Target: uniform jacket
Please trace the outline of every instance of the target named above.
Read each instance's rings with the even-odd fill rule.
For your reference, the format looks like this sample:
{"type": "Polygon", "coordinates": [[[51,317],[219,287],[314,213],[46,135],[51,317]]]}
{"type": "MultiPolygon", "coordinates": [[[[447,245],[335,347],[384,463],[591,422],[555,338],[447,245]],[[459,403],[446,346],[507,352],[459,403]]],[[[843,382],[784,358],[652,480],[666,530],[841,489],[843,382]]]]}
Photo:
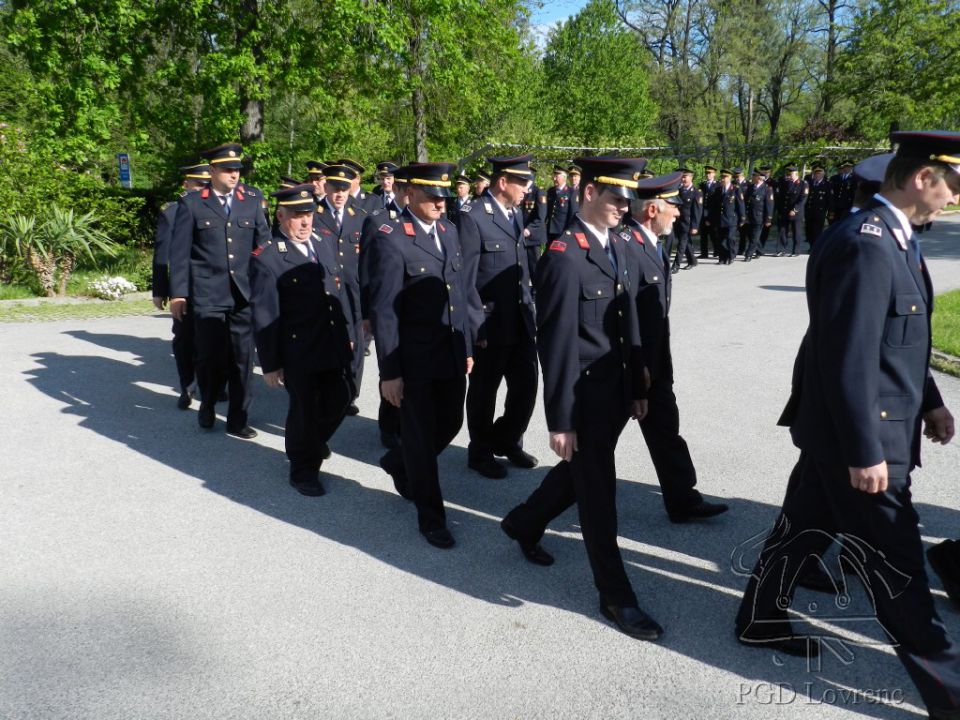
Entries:
{"type": "Polygon", "coordinates": [[[360,248],[358,262],[358,275],[360,288],[361,314],[363,320],[369,320],[369,299],[368,294],[369,272],[369,258],[368,247],[373,235],[384,219],[396,220],[403,210],[392,200],[388,207],[377,210],[365,217],[361,233],[360,248]]]}
{"type": "Polygon", "coordinates": [[[783,177],[775,187],[775,206],[779,224],[784,225],[788,224],[792,219],[789,215],[789,211],[795,211],[796,217],[802,218],[807,197],[809,192],[809,188],[804,180],[800,179],[793,181],[783,177]]]}
{"type": "Polygon", "coordinates": [[[745,214],[745,221],[752,225],[764,225],[772,222],[774,210],[774,190],[766,183],[762,181],[759,185],[749,184],[744,194],[745,214]]]}
{"type": "Polygon", "coordinates": [[[743,197],[738,186],[732,182],[725,191],[722,184],[714,192],[715,199],[712,208],[711,221],[715,227],[722,229],[736,228],[745,221],[745,211],[743,197]]]}
{"type": "Polygon", "coordinates": [[[313,262],[294,247],[294,243],[278,233],[267,245],[254,250],[250,265],[251,303],[253,313],[254,337],[263,371],[268,373],[282,368],[286,374],[337,369],[349,370],[353,356],[350,345],[355,339],[349,317],[349,302],[334,244],[312,238],[308,241],[315,250],[318,262],[313,262]]]}
{"type": "Polygon", "coordinates": [[[354,324],[359,323],[362,319],[360,295],[359,266],[360,240],[366,213],[358,209],[348,200],[343,209],[341,225],[338,229],[336,220],[325,199],[317,207],[313,223],[314,232],[322,241],[335,244],[337,248],[337,256],[341,269],[342,279],[347,288],[350,305],[347,309],[354,324]]]}
{"type": "Polygon", "coordinates": [[[372,212],[382,206],[382,201],[380,197],[361,189],[356,196],[351,195],[347,201],[347,206],[351,206],[356,210],[360,210],[366,213],[372,212]]]}
{"type": "Polygon", "coordinates": [[[637,319],[644,356],[653,381],[663,379],[672,382],[673,372],[669,338],[670,333],[668,316],[672,289],[671,274],[666,259],[669,255],[661,242],[655,247],[640,227],[639,223],[628,215],[620,233],[626,244],[628,267],[637,313],[637,319]]]}
{"type": "Polygon", "coordinates": [[[506,345],[518,342],[523,333],[532,339],[535,335],[535,321],[531,283],[526,250],[519,224],[521,220],[518,207],[516,224],[508,221],[489,192],[485,193],[470,206],[461,210],[459,239],[467,266],[476,266],[476,283],[479,305],[473,309],[473,323],[476,328],[476,341],[485,340],[492,345],[506,345]]]}
{"type": "Polygon", "coordinates": [[[863,211],[829,227],[811,251],[806,280],[809,326],[795,363],[792,394],[779,424],[789,425],[795,444],[810,455],[850,467],[868,467],[886,460],[890,478],[904,478],[920,461],[920,414],[943,404],[929,369],[931,315],[933,294],[929,276],[923,264],[916,264],[908,247],[898,241],[899,225],[891,210],[875,199],[863,211]]]}
{"type": "Polygon", "coordinates": [[[396,220],[384,218],[370,239],[368,269],[369,273],[368,294],[371,321],[375,338],[381,378],[387,380],[398,378],[422,380],[456,377],[465,373],[467,357],[472,355],[475,337],[470,318],[470,307],[480,304],[476,296],[476,268],[467,267],[461,252],[456,228],[446,220],[437,221],[435,227],[443,248],[442,253],[406,208],[396,220]]]}
{"type": "Polygon", "coordinates": [[[170,202],[163,206],[159,215],[155,238],[154,251],[152,267],[152,294],[156,297],[170,297],[169,266],[170,247],[177,209],[177,202],[170,202]]]}
{"type": "Polygon", "coordinates": [[[805,205],[805,216],[824,218],[826,217],[830,206],[831,192],[829,180],[823,179],[818,183],[812,180],[808,184],[809,193],[805,205]]]}
{"type": "MultiPolygon", "coordinates": [[[[456,225],[457,225],[459,221],[460,207],[458,203],[459,199],[458,197],[449,197],[446,202],[446,215],[449,220],[456,225]]],[[[470,195],[462,201],[464,206],[469,206],[473,199],[470,195]]]]}
{"type": "Polygon", "coordinates": [[[523,227],[529,231],[529,235],[524,237],[524,244],[529,247],[538,247],[543,245],[547,242],[546,223],[547,200],[546,193],[535,184],[534,184],[525,196],[522,205],[523,227]]]}
{"type": "Polygon", "coordinates": [[[680,214],[674,225],[673,231],[675,235],[684,235],[689,234],[691,230],[699,230],[703,212],[703,198],[701,192],[696,188],[692,186],[688,188],[679,188],[680,196],[683,202],[679,208],[680,214]]]}
{"type": "Polygon", "coordinates": [[[856,187],[855,176],[850,172],[845,178],[842,174],[838,173],[830,177],[830,199],[828,215],[831,221],[842,219],[848,214],[853,203],[856,187]]]}
{"type": "Polygon", "coordinates": [[[579,206],[576,192],[568,185],[559,190],[552,185],[547,191],[546,229],[548,238],[552,238],[561,234],[576,215],[579,206]]]}
{"type": "Polygon", "coordinates": [[[629,401],[645,394],[642,374],[644,363],[630,282],[629,269],[624,239],[608,230],[608,241],[616,254],[617,270],[613,268],[603,247],[576,216],[562,236],[551,242],[538,264],[535,278],[538,354],[543,372],[544,404],[548,429],[553,432],[574,431],[591,420],[580,413],[580,399],[584,393],[611,392],[610,412],[626,411],[629,401]]]}
{"type": "Polygon", "coordinates": [[[248,302],[250,297],[248,270],[252,250],[270,240],[269,226],[261,210],[261,191],[239,183],[234,191],[229,217],[211,187],[187,194],[179,199],[170,250],[170,296],[188,298],[196,311],[233,309],[235,304],[231,284],[248,302]]]}

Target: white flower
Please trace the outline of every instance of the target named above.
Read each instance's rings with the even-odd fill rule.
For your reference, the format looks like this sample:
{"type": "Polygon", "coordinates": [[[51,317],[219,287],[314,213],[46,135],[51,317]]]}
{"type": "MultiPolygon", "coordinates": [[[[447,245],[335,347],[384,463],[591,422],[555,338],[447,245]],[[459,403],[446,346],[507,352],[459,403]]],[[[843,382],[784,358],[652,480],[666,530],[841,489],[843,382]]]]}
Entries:
{"type": "Polygon", "coordinates": [[[89,283],[88,288],[94,296],[106,300],[118,300],[122,298],[124,294],[136,291],[136,286],[121,276],[110,277],[104,276],[89,283]]]}

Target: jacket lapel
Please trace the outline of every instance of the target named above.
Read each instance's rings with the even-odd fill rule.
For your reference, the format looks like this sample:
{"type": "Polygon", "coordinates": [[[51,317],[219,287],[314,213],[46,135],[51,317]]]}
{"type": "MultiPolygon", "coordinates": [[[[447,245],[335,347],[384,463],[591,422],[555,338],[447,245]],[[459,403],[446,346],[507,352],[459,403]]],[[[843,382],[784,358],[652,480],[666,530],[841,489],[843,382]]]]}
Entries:
{"type": "MultiPolygon", "coordinates": [[[[586,238],[589,244],[587,255],[588,260],[600,268],[602,272],[611,278],[616,279],[615,274],[608,257],[604,249],[591,231],[586,228],[578,218],[575,228],[574,226],[575,233],[582,235],[586,238]]],[[[618,256],[616,261],[620,262],[621,258],[618,256]]],[[[581,238],[577,237],[578,243],[581,238]]]]}
{"type": "MultiPolygon", "coordinates": [[[[415,232],[414,243],[416,246],[440,260],[443,261],[443,254],[441,250],[437,248],[435,240],[425,232],[419,221],[413,217],[409,210],[405,210],[404,218],[405,222],[412,224],[415,232]]],[[[439,230],[435,224],[435,229],[437,229],[439,238],[439,230]]]]}
{"type": "Polygon", "coordinates": [[[340,229],[338,228],[333,214],[329,207],[324,203],[320,208],[317,213],[319,217],[321,224],[330,231],[335,237],[339,237],[340,233],[340,229]]]}
{"type": "Polygon", "coordinates": [[[228,217],[225,211],[222,203],[217,195],[211,190],[208,195],[204,200],[204,202],[208,207],[216,212],[220,216],[224,218],[228,217]]]}
{"type": "Polygon", "coordinates": [[[889,231],[895,238],[896,248],[907,267],[925,301],[929,303],[929,290],[927,282],[922,266],[917,266],[913,259],[913,255],[909,248],[909,242],[904,235],[899,221],[890,209],[884,204],[874,200],[865,210],[872,215],[870,219],[878,217],[886,224],[889,231]],[[906,249],[898,242],[902,238],[907,245],[906,249]]]}

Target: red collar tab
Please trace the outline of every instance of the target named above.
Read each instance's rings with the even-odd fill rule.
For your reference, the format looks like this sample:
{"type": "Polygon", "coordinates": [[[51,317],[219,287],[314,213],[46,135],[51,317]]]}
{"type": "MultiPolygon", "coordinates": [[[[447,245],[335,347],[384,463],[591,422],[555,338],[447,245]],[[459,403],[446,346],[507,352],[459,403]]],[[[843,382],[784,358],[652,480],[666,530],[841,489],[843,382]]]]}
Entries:
{"type": "Polygon", "coordinates": [[[437,224],[439,227],[441,232],[446,232],[446,229],[444,225],[438,221],[437,224]]]}
{"type": "Polygon", "coordinates": [[[409,236],[414,236],[416,235],[413,223],[403,223],[405,234],[409,236]]]}
{"type": "Polygon", "coordinates": [[[204,188],[201,192],[201,199],[205,199],[209,198],[210,194],[210,189],[208,188],[204,188]]]}
{"type": "Polygon", "coordinates": [[[244,195],[242,186],[238,185],[235,190],[234,197],[239,201],[244,201],[244,195]]]}
{"type": "Polygon", "coordinates": [[[259,256],[263,251],[265,246],[259,246],[252,252],[252,256],[255,257],[259,256]]]}
{"type": "Polygon", "coordinates": [[[643,236],[641,232],[637,230],[632,230],[632,232],[637,242],[641,244],[644,244],[643,236]]]}
{"type": "Polygon", "coordinates": [[[581,249],[589,249],[590,246],[585,234],[581,232],[573,233],[581,249]]]}

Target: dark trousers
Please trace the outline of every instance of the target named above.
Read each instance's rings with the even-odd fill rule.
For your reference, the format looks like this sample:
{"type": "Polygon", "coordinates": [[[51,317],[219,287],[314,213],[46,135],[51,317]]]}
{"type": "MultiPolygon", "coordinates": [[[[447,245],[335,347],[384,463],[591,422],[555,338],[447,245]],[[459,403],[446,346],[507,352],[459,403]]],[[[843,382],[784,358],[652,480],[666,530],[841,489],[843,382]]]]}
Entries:
{"type": "Polygon", "coordinates": [[[708,258],[712,249],[714,254],[717,254],[717,231],[716,226],[703,224],[700,229],[700,251],[699,256],[701,259],[708,258]]]}
{"type": "Polygon", "coordinates": [[[624,390],[621,382],[597,383],[595,388],[581,388],[581,416],[585,419],[577,429],[578,448],[571,461],[561,461],[550,470],[540,485],[525,502],[513,509],[508,516],[522,541],[539,542],[548,524],[576,502],[578,508],[581,531],[601,603],[622,606],[636,605],[636,598],[626,573],[617,542],[616,478],[615,451],[618,439],[629,418],[625,411],[618,411],[623,405],[624,390]]]}
{"type": "Polygon", "coordinates": [[[739,234],[737,250],[737,254],[744,255],[749,244],[750,237],[749,232],[749,226],[745,224],[739,227],[739,234]]]}
{"type": "MultiPolygon", "coordinates": [[[[840,534],[846,557],[861,563],[856,573],[866,580],[867,594],[876,607],[876,619],[897,645],[894,649],[929,708],[943,710],[960,708],[960,648],[952,642],[934,607],[925,569],[923,546],[918,527],[919,518],[912,504],[909,478],[890,478],[887,491],[871,495],[850,486],[848,469],[841,464],[821,461],[802,452],[792,475],[778,524],[767,540],[748,584],[737,618],[738,634],[756,627],[768,635],[789,632],[784,607],[793,596],[792,583],[806,558],[823,552],[825,540],[840,534]]],[[[804,635],[794,626],[793,635],[804,635]]]]}
{"type": "Polygon", "coordinates": [[[762,223],[760,224],[750,224],[745,227],[747,234],[748,240],[744,255],[747,258],[754,257],[760,248],[763,230],[766,229],[762,223]]]}
{"type": "Polygon", "coordinates": [[[778,233],[777,252],[786,252],[796,255],[798,246],[804,236],[802,215],[798,214],[794,217],[781,219],[778,223],[778,233]]]}
{"type": "Polygon", "coordinates": [[[353,355],[354,393],[351,402],[359,396],[363,372],[365,353],[367,344],[364,340],[364,333],[361,321],[355,325],[355,336],[356,340],[354,344],[353,355]]]}
{"type": "Polygon", "coordinates": [[[695,265],[697,261],[692,247],[691,238],[689,231],[675,233],[677,244],[677,250],[673,264],[673,268],[680,267],[681,259],[685,259],[687,266],[695,265]]]}
{"type": "Polygon", "coordinates": [[[679,433],[679,412],[671,381],[657,380],[651,384],[648,396],[648,413],[639,424],[661,487],[665,507],[668,513],[681,511],[699,503],[703,498],[695,488],[697,480],[696,473],[686,442],[679,433]]]}
{"type": "Polygon", "coordinates": [[[387,451],[382,460],[382,465],[393,473],[402,467],[408,489],[417,507],[419,528],[424,532],[446,527],[445,514],[439,480],[437,458],[462,428],[466,380],[464,375],[453,378],[422,380],[405,380],[400,412],[402,447],[387,451]]]}
{"type": "Polygon", "coordinates": [[[178,375],[180,388],[185,391],[193,382],[195,378],[195,337],[194,316],[189,306],[181,322],[174,318],[172,322],[173,337],[172,342],[172,348],[178,375]]]}
{"type": "Polygon", "coordinates": [[[727,260],[731,260],[736,257],[739,232],[738,227],[734,226],[724,227],[719,229],[720,240],[718,246],[718,255],[721,261],[727,260]]]}
{"type": "Polygon", "coordinates": [[[290,463],[291,478],[301,473],[313,474],[318,469],[322,461],[320,450],[322,445],[328,441],[341,423],[352,394],[351,387],[343,369],[312,372],[285,372],[284,384],[289,396],[289,402],[285,430],[285,450],[290,463]]]}
{"type": "Polygon", "coordinates": [[[466,397],[466,418],[470,436],[469,453],[472,458],[490,457],[494,454],[504,454],[511,449],[522,448],[522,438],[532,416],[535,404],[538,384],[538,368],[535,342],[525,332],[516,343],[505,345],[492,345],[474,352],[474,364],[469,380],[469,387],[466,397]],[[503,415],[495,421],[497,395],[500,385],[505,379],[507,388],[503,415]]]}
{"type": "Polygon", "coordinates": [[[811,247],[822,232],[824,228],[826,220],[826,215],[816,215],[806,214],[804,225],[806,239],[811,247]]]}
{"type": "Polygon", "coordinates": [[[541,244],[525,244],[525,248],[526,258],[528,265],[530,279],[531,283],[535,282],[535,274],[536,266],[543,251],[541,244]]]}
{"type": "Polygon", "coordinates": [[[248,304],[238,304],[233,311],[206,311],[195,309],[196,375],[203,406],[213,405],[224,385],[228,386],[229,398],[227,425],[231,428],[241,428],[247,425],[248,411],[252,397],[251,386],[253,345],[252,314],[248,304]]]}
{"type": "Polygon", "coordinates": [[[765,251],[768,238],[771,230],[771,226],[764,225],[760,232],[759,245],[761,251],[765,251]]]}
{"type": "Polygon", "coordinates": [[[381,396],[378,411],[378,427],[381,433],[396,437],[400,437],[400,410],[388,402],[381,396]]]}

